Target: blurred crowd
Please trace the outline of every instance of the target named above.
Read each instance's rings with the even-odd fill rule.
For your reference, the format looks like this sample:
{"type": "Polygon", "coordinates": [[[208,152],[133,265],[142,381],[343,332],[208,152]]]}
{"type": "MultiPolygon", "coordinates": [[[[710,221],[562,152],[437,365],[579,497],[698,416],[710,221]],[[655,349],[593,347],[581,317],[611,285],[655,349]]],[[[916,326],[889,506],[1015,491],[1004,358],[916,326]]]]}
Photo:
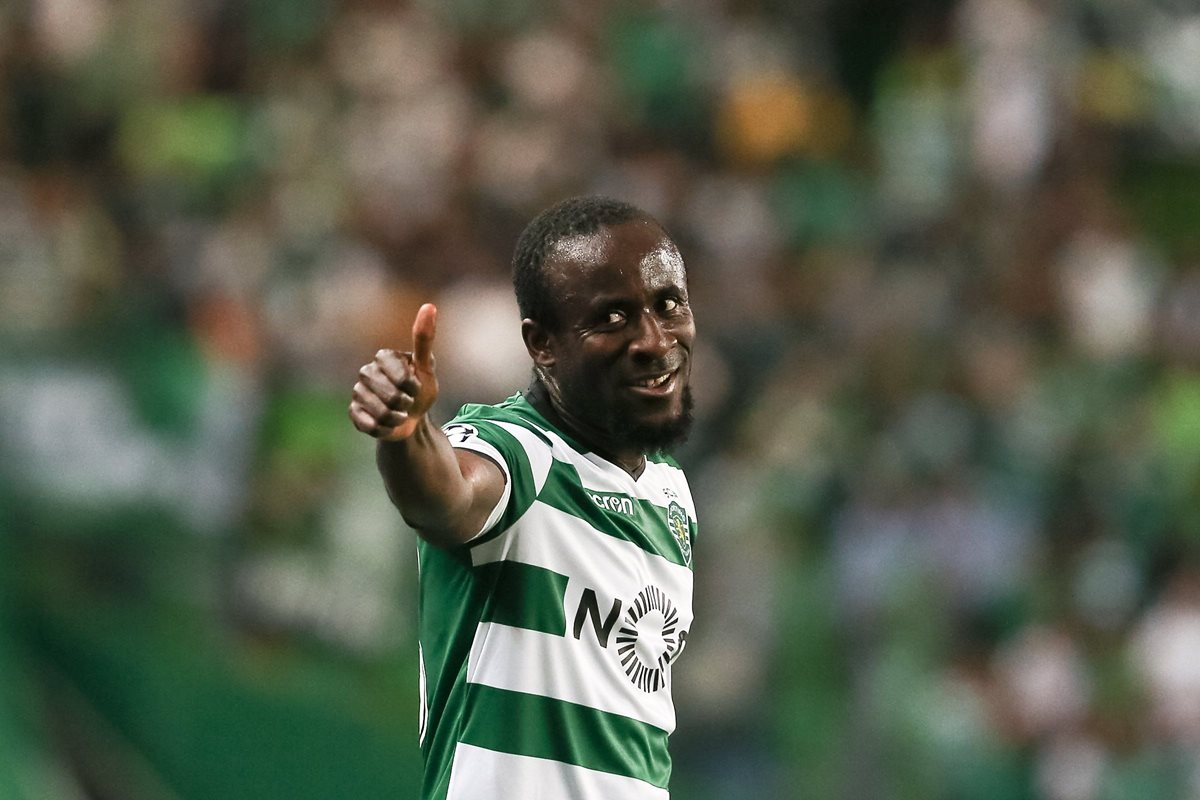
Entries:
{"type": "Polygon", "coordinates": [[[744,798],[1147,800],[1200,797],[1200,6],[1181,0],[743,0],[555,2],[551,0],[21,0],[0,6],[0,560],[6,625],[0,632],[0,797],[70,798],[81,747],[42,676],[75,669],[44,629],[115,603],[217,631],[212,648],[334,654],[334,663],[381,663],[414,647],[413,545],[375,478],[371,443],[353,431],[344,413],[357,368],[382,346],[405,348],[419,303],[438,303],[442,417],[466,401],[496,402],[529,382],[507,270],[517,233],[538,210],[569,194],[608,193],[651,210],[682,245],[699,327],[697,432],[681,454],[699,504],[697,629],[677,672],[676,795],[689,800],[744,798]]]}

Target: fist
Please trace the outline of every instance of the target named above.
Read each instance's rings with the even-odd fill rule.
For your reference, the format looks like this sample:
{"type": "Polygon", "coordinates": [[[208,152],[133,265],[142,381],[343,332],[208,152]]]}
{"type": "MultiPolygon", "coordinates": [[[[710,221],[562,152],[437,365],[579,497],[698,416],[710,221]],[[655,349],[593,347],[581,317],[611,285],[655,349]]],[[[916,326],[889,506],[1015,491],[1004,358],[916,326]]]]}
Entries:
{"type": "Polygon", "coordinates": [[[438,385],[432,348],[436,327],[436,306],[426,303],[419,310],[413,326],[414,351],[408,353],[387,349],[378,351],[373,360],[360,369],[349,408],[350,419],[358,430],[382,441],[399,441],[410,437],[438,396],[438,385]]]}

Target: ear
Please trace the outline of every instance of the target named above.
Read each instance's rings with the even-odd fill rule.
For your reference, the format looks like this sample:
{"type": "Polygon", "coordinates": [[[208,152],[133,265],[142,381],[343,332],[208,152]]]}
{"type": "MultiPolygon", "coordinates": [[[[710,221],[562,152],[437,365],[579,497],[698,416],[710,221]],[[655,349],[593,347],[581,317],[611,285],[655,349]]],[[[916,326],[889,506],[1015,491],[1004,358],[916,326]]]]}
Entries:
{"type": "Polygon", "coordinates": [[[527,318],[522,321],[521,332],[527,351],[535,365],[545,368],[552,367],[556,362],[554,350],[554,337],[546,327],[537,321],[527,318]]]}

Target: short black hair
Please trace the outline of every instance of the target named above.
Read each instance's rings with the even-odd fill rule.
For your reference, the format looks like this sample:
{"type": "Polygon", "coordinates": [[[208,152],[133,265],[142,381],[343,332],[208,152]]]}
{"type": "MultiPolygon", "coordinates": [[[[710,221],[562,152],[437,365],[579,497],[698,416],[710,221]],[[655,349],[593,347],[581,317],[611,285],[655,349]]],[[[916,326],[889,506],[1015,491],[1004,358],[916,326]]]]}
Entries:
{"type": "Polygon", "coordinates": [[[517,303],[522,318],[531,319],[554,329],[558,324],[554,301],[546,281],[543,267],[546,255],[557,242],[569,237],[594,233],[602,227],[638,220],[649,221],[661,228],[661,224],[645,211],[626,202],[603,196],[578,196],[561,201],[538,214],[525,228],[518,239],[512,262],[512,277],[517,303]]]}

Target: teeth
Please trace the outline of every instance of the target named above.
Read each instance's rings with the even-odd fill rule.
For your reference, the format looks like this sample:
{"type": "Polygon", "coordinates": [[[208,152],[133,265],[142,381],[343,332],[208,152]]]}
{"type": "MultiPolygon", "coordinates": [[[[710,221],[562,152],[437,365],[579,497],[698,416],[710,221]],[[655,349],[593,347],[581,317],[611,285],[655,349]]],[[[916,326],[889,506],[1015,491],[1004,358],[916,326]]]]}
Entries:
{"type": "Polygon", "coordinates": [[[656,378],[646,380],[642,382],[642,385],[651,388],[663,385],[670,377],[670,373],[666,373],[656,378]]]}

